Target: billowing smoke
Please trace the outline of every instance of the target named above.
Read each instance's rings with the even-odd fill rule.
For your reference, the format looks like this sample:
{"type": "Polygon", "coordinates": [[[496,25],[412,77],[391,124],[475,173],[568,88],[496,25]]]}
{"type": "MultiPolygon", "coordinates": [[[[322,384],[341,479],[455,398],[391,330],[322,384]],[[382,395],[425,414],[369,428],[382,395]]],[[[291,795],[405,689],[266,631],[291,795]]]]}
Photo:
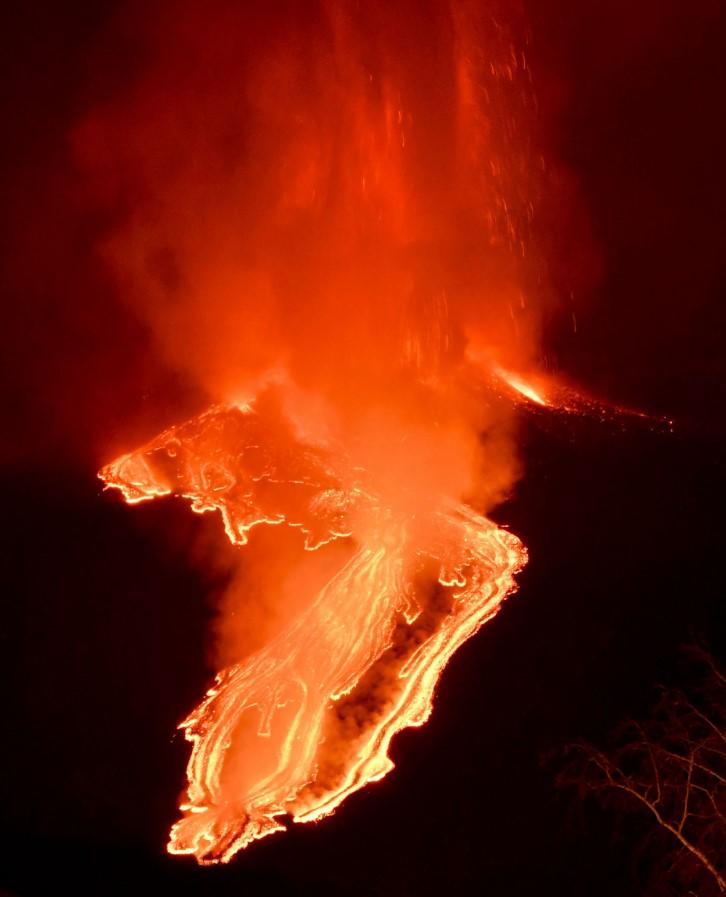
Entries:
{"type": "Polygon", "coordinates": [[[284,369],[297,385],[344,410],[396,405],[412,408],[411,371],[449,372],[462,362],[467,345],[509,362],[528,361],[538,321],[526,280],[527,229],[537,191],[537,163],[528,134],[534,112],[525,51],[515,18],[478,3],[413,2],[396,4],[284,3],[265,13],[241,3],[159,4],[150,18],[146,6],[126,24],[143,32],[135,80],[77,125],[73,141],[100,205],[113,215],[101,249],[118,276],[124,297],[150,326],[167,361],[193,375],[214,400],[244,398],[250,387],[274,368],[284,369]]]}
{"type": "Polygon", "coordinates": [[[287,524],[301,534],[278,555],[269,541],[253,539],[223,601],[219,652],[226,669],[184,727],[193,746],[184,819],[172,831],[171,851],[193,853],[202,861],[226,859],[252,840],[277,830],[281,813],[305,822],[329,813],[352,791],[391,769],[386,749],[394,732],[427,719],[437,678],[450,654],[494,613],[525,556],[518,541],[479,515],[510,490],[518,469],[511,410],[492,387],[496,371],[528,368],[536,351],[542,295],[537,293],[538,264],[529,232],[543,169],[533,145],[534,104],[521,21],[509,5],[469,2],[285,2],[261,13],[256,6],[216,0],[131,9],[126,27],[140,29],[142,50],[134,81],[79,122],[73,140],[95,200],[110,222],[99,247],[129,304],[152,331],[159,354],[207,393],[211,410],[103,469],[101,476],[133,502],[168,494],[183,495],[197,512],[219,511],[231,542],[244,546],[261,524],[287,524]],[[247,593],[256,569],[261,602],[276,594],[265,639],[244,637],[254,615],[247,593]],[[311,562],[301,549],[325,549],[311,562]]]}

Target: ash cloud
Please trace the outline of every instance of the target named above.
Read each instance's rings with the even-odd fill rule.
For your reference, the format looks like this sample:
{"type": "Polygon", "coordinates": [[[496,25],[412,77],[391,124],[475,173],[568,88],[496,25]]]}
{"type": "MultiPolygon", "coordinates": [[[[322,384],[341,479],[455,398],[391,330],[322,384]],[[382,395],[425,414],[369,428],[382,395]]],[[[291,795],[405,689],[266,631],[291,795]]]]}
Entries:
{"type": "MultiPolygon", "coordinates": [[[[364,469],[382,502],[412,515],[425,513],[438,496],[467,499],[485,510],[505,497],[520,472],[512,410],[485,389],[488,360],[519,368],[533,362],[546,292],[530,229],[543,178],[535,146],[536,116],[521,14],[515,3],[431,2],[283,2],[264,12],[254,5],[214,1],[123,5],[112,29],[117,43],[131,42],[135,63],[124,83],[112,83],[74,127],[70,138],[87,187],[83,200],[107,222],[97,248],[126,305],[151,335],[157,356],[214,402],[244,401],[261,390],[276,390],[303,438],[336,442],[364,469]]],[[[273,538],[254,538],[221,601],[218,654],[223,661],[258,644],[260,633],[276,631],[275,619],[300,605],[293,593],[314,594],[285,585],[315,574],[293,570],[283,545],[272,576],[273,538]]]]}
{"type": "MultiPolygon", "coordinates": [[[[133,78],[78,122],[71,139],[87,180],[89,201],[106,212],[109,224],[99,246],[125,300],[152,333],[161,357],[219,402],[246,398],[272,370],[280,370],[309,395],[315,395],[343,430],[379,431],[391,415],[419,430],[436,417],[447,435],[434,465],[422,458],[423,476],[451,467],[449,449],[454,442],[470,475],[441,487],[458,492],[474,486],[479,433],[492,430],[492,457],[501,457],[507,414],[489,409],[470,390],[464,363],[469,350],[526,365],[535,353],[540,314],[537,296],[530,289],[540,271],[528,235],[539,178],[530,130],[535,112],[526,58],[516,38],[522,22],[510,3],[483,11],[478,3],[370,3],[360,7],[330,2],[276,4],[273,12],[218,0],[209,4],[187,3],[128,7],[123,22],[135,35],[139,60],[133,78]],[[435,378],[438,389],[421,388],[435,378]]],[[[352,442],[366,443],[365,433],[353,432],[352,442]]]]}

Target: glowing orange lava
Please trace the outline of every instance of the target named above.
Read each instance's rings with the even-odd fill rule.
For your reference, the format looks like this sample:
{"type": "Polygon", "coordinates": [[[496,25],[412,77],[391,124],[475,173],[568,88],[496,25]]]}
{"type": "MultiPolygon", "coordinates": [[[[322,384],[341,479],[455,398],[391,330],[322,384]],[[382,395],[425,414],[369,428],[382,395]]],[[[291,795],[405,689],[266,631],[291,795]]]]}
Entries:
{"type": "Polygon", "coordinates": [[[511,389],[528,400],[542,406],[546,407],[549,403],[545,397],[541,388],[537,388],[520,375],[504,369],[497,365],[492,365],[492,371],[496,378],[500,379],[511,389]]]}
{"type": "Polygon", "coordinates": [[[534,156],[529,124],[535,110],[519,6],[506,0],[431,0],[424,10],[417,0],[293,4],[288,15],[226,0],[205,4],[164,4],[143,23],[147,51],[132,86],[89,114],[73,138],[110,225],[101,247],[125,298],[148,330],[160,358],[207,398],[208,410],[106,466],[99,475],[131,504],[166,496],[185,498],[196,513],[219,512],[229,541],[242,550],[236,574],[255,590],[259,571],[280,609],[277,628],[250,634],[245,615],[256,602],[229,586],[219,608],[219,672],[206,697],[181,725],[192,746],[181,818],[172,829],[169,849],[206,863],[225,862],[247,844],[283,828],[281,816],[305,823],[330,813],[351,793],[390,771],[389,744],[397,731],[426,721],[440,674],[454,651],[499,609],[527,555],[519,539],[482,516],[509,493],[520,472],[513,405],[550,405],[549,388],[514,372],[536,369],[539,309],[524,289],[537,256],[528,240],[544,162],[534,156]],[[254,527],[297,529],[301,543],[282,564],[254,527]]]}
{"type": "Polygon", "coordinates": [[[314,821],[332,812],[349,794],[382,777],[394,767],[387,753],[392,737],[403,728],[423,724],[430,714],[436,682],[453,652],[499,609],[527,555],[518,539],[463,505],[441,501],[420,520],[381,505],[365,475],[325,448],[304,443],[277,413],[253,404],[246,408],[216,406],[198,418],[164,433],[143,448],[109,465],[99,474],[108,486],[120,489],[129,503],[171,494],[186,497],[196,512],[220,511],[229,539],[243,546],[251,527],[267,523],[301,527],[309,551],[335,538],[351,541],[350,559],[321,589],[306,609],[263,649],[220,672],[202,702],[181,725],[193,746],[188,768],[188,787],[181,820],[172,827],[169,852],[194,855],[201,863],[224,862],[252,841],[285,828],[277,818],[288,813],[296,822],[314,821]]]}

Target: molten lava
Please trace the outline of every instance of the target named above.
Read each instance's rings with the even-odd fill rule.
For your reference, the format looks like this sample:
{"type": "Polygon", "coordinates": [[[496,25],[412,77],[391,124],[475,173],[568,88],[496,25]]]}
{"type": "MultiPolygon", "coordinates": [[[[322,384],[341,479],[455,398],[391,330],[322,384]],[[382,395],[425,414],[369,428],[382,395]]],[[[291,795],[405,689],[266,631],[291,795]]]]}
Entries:
{"type": "Polygon", "coordinates": [[[492,371],[496,379],[499,379],[508,386],[511,390],[528,400],[542,406],[546,407],[549,403],[541,388],[538,388],[519,374],[506,370],[497,365],[492,365],[492,371]]]}
{"type": "Polygon", "coordinates": [[[168,430],[146,446],[102,469],[100,477],[132,503],[171,494],[187,498],[195,512],[220,511],[229,540],[244,546],[250,528],[263,524],[282,524],[303,529],[306,549],[313,551],[332,539],[349,539],[353,548],[349,560],[322,588],[307,608],[264,648],[219,673],[203,701],[180,726],[193,745],[182,819],[172,827],[169,852],[193,855],[202,863],[223,862],[254,840],[284,829],[277,818],[286,814],[298,822],[314,821],[332,812],[349,794],[382,777],[394,767],[387,753],[393,735],[405,727],[422,725],[428,718],[437,681],[452,653],[499,609],[527,555],[518,539],[462,504],[442,500],[431,507],[424,520],[385,507],[364,472],[323,446],[304,443],[275,409],[253,403],[245,407],[218,406],[186,424],[168,430]]]}
{"type": "Polygon", "coordinates": [[[229,540],[240,549],[240,578],[257,585],[251,570],[263,570],[280,602],[277,629],[247,637],[245,596],[230,586],[221,604],[218,678],[182,726],[192,746],[187,791],[168,849],[205,863],[227,861],[243,846],[282,828],[281,816],[305,823],[330,813],[351,793],[390,771],[389,745],[396,732],[427,720],[438,679],[452,653],[498,610],[527,554],[517,538],[482,516],[509,492],[519,473],[513,405],[553,405],[555,391],[522,373],[534,370],[541,312],[528,290],[543,279],[529,235],[544,164],[534,151],[529,125],[535,109],[518,3],[507,0],[371,0],[362,5],[326,0],[277,5],[212,0],[200,4],[162,4],[131,22],[145,40],[134,82],[81,122],[73,140],[107,227],[102,254],[118,278],[119,291],[142,322],[160,359],[207,399],[208,410],[106,466],[99,476],[131,504],[169,495],[188,500],[196,513],[219,512],[229,540]],[[268,545],[261,560],[249,530],[266,525],[293,528],[301,537],[288,580],[268,545]]]}

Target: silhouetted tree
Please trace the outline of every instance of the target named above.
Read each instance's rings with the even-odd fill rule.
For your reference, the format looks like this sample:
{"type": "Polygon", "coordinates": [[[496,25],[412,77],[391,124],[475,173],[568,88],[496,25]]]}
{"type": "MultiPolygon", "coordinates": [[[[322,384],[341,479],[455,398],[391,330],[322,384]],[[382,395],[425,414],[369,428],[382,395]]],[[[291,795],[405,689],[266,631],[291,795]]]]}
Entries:
{"type": "Polygon", "coordinates": [[[652,823],[649,856],[656,861],[650,876],[651,893],[708,896],[726,892],[726,676],[708,652],[690,647],[689,652],[705,670],[698,685],[690,689],[660,688],[658,701],[648,719],[642,722],[630,721],[617,728],[608,750],[581,741],[567,747],[565,764],[558,776],[558,784],[576,787],[581,796],[593,794],[606,804],[622,811],[642,811],[652,823]]]}

